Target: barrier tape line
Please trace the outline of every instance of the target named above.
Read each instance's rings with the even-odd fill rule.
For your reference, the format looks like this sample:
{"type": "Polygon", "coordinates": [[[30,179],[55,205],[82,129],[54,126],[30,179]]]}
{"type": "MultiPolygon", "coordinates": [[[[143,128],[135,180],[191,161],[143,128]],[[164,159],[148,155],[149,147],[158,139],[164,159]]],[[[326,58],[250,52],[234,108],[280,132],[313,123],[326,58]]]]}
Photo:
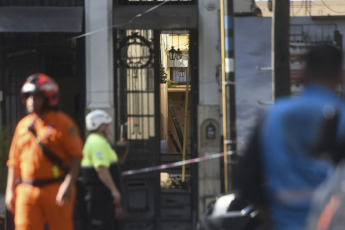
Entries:
{"type": "Polygon", "coordinates": [[[150,167],[134,170],[130,170],[122,172],[122,174],[123,176],[136,174],[149,172],[156,171],[160,170],[189,164],[196,163],[207,160],[221,157],[226,155],[230,155],[233,154],[233,151],[229,151],[227,152],[218,153],[207,155],[202,157],[196,158],[191,159],[177,162],[150,167]]]}
{"type": "Polygon", "coordinates": [[[237,143],[236,140],[224,140],[223,143],[226,144],[233,144],[237,143]]]}

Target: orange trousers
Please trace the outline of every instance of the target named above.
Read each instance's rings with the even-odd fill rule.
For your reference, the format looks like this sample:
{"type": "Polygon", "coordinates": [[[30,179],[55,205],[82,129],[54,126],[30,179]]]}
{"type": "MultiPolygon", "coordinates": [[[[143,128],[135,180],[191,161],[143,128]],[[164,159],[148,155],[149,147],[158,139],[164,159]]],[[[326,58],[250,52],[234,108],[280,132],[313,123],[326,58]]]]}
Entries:
{"type": "Polygon", "coordinates": [[[56,196],[61,182],[41,187],[36,187],[25,184],[19,184],[16,189],[15,216],[14,215],[15,229],[18,230],[43,230],[44,223],[48,223],[49,230],[73,230],[73,208],[76,190],[73,188],[72,197],[68,203],[61,207],[56,204],[56,196]]]}

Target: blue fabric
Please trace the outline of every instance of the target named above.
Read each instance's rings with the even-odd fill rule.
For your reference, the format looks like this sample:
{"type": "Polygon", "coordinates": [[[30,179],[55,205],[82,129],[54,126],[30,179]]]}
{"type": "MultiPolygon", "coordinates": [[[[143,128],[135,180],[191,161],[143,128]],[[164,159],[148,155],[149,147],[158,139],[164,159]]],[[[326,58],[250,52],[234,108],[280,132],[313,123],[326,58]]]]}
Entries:
{"type": "Polygon", "coordinates": [[[338,136],[345,135],[345,109],[344,105],[340,97],[328,89],[315,85],[307,85],[303,93],[296,97],[277,100],[275,104],[269,111],[265,119],[263,127],[261,140],[262,160],[264,168],[264,175],[267,180],[267,189],[266,193],[269,199],[271,210],[272,218],[275,230],[299,230],[304,228],[310,207],[311,197],[317,186],[326,179],[329,174],[333,170],[333,166],[325,161],[317,160],[309,155],[310,147],[313,142],[319,133],[323,117],[323,109],[327,106],[333,106],[339,109],[340,113],[339,131],[338,136]]]}

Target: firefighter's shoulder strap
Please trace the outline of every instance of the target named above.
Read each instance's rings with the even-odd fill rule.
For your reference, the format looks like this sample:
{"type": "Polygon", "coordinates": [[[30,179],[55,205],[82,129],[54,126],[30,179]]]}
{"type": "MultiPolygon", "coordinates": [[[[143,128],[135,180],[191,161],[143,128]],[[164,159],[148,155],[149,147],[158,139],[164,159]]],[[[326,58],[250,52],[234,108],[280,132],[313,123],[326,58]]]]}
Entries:
{"type": "Polygon", "coordinates": [[[34,126],[34,122],[32,122],[28,129],[34,135],[37,142],[41,148],[44,154],[53,164],[57,166],[67,174],[69,170],[68,166],[56,155],[43,144],[38,137],[34,126]]]}

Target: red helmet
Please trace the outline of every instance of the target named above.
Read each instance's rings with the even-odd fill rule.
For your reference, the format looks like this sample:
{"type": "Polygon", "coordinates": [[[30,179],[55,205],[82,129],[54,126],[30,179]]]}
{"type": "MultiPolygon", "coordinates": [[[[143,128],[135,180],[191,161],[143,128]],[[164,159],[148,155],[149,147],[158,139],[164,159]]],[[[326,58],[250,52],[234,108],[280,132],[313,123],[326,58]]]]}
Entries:
{"type": "Polygon", "coordinates": [[[23,85],[21,89],[22,99],[23,97],[23,104],[24,102],[25,104],[26,100],[25,94],[38,92],[42,92],[44,96],[48,99],[48,104],[53,107],[57,105],[59,100],[58,93],[59,89],[57,84],[53,79],[46,75],[41,73],[37,73],[39,74],[33,74],[28,77],[26,81],[23,85]]]}

